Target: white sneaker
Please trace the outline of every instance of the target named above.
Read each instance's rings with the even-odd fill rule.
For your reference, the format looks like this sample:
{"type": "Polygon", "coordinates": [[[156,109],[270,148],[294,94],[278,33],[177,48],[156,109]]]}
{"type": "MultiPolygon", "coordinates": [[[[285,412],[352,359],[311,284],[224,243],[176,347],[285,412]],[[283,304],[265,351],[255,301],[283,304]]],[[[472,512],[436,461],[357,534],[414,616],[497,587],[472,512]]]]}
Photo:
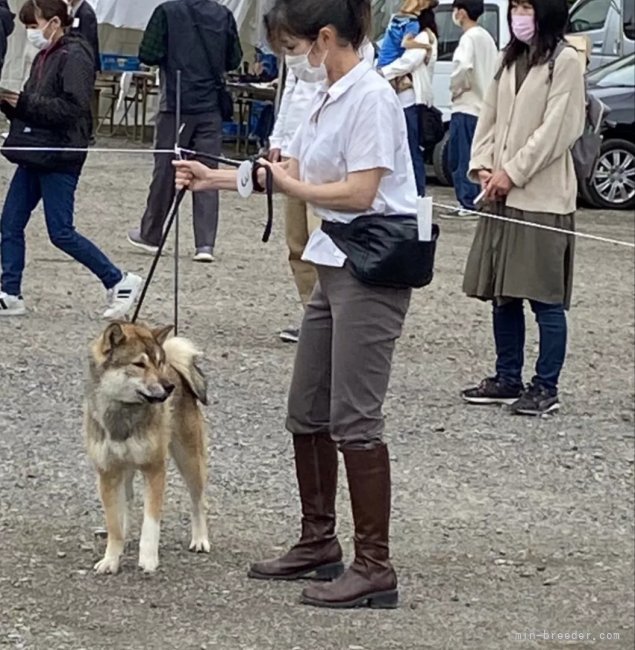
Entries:
{"type": "Polygon", "coordinates": [[[213,263],[215,260],[213,253],[213,249],[210,247],[202,247],[197,249],[193,257],[193,261],[203,263],[213,263]]]}
{"type": "Polygon", "coordinates": [[[470,221],[479,219],[479,215],[473,211],[465,209],[461,209],[457,208],[456,212],[441,214],[439,215],[441,219],[449,220],[462,221],[470,221]]]}
{"type": "Polygon", "coordinates": [[[23,298],[10,295],[0,291],[0,317],[22,316],[27,312],[23,298]]]}
{"type": "Polygon", "coordinates": [[[107,296],[108,306],[103,315],[104,319],[109,320],[115,320],[124,318],[127,313],[133,306],[141,290],[143,282],[142,278],[132,273],[124,273],[123,279],[108,292],[107,296]]]}

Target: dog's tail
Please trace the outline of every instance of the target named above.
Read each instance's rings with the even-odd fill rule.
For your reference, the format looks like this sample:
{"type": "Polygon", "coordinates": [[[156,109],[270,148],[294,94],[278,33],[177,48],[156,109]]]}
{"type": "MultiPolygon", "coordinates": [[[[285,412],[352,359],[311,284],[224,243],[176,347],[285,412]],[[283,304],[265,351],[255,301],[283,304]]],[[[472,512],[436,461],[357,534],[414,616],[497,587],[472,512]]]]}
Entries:
{"type": "Polygon", "coordinates": [[[176,370],[192,393],[202,404],[207,405],[207,382],[203,374],[196,364],[196,358],[202,355],[191,342],[187,339],[179,337],[174,337],[166,341],[163,345],[168,363],[176,370]]]}

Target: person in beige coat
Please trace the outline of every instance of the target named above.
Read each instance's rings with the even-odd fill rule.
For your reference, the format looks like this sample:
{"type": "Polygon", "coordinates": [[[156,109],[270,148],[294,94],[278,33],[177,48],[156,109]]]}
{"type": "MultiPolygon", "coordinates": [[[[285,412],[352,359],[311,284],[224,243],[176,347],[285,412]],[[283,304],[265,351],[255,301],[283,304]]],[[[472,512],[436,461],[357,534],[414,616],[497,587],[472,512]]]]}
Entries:
{"type": "MultiPolygon", "coordinates": [[[[565,45],[564,34],[567,18],[567,0],[528,0],[510,2],[509,21],[513,38],[503,54],[501,68],[487,94],[475,134],[469,176],[486,190],[485,210],[516,220],[574,232],[577,186],[571,149],[583,132],[585,120],[585,91],[583,73],[576,50],[565,45]]],[[[495,376],[462,393],[463,399],[472,404],[510,404],[513,413],[526,415],[541,415],[559,409],[558,384],[566,353],[567,327],[565,311],[570,306],[574,255],[574,236],[482,216],[478,225],[464,276],[464,291],[469,296],[493,302],[493,320],[497,359],[495,376]],[[525,328],[523,300],[528,300],[537,320],[540,336],[540,350],[534,378],[527,387],[523,387],[525,328]]]]}

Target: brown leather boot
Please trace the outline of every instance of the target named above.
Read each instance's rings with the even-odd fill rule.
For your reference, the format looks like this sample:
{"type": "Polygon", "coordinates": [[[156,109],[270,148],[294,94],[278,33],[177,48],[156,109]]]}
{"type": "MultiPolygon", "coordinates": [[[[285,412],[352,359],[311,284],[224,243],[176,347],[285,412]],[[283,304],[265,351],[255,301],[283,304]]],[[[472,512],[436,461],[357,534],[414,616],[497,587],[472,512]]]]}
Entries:
{"type": "Polygon", "coordinates": [[[318,580],[331,580],[341,575],[344,570],[341,548],[335,533],[336,516],[335,507],[338,465],[337,448],[329,434],[297,435],[293,437],[294,443],[296,472],[302,508],[302,529],[300,541],[280,558],[253,564],[248,573],[249,578],[269,580],[294,580],[309,577],[318,580]]]}
{"type": "Polygon", "coordinates": [[[386,445],[382,444],[374,448],[366,450],[343,450],[347,473],[355,530],[355,560],[342,576],[328,585],[316,585],[308,587],[303,591],[302,602],[309,605],[332,608],[347,608],[368,606],[372,608],[395,608],[398,604],[397,578],[389,559],[389,528],[391,496],[390,463],[386,445]]]}

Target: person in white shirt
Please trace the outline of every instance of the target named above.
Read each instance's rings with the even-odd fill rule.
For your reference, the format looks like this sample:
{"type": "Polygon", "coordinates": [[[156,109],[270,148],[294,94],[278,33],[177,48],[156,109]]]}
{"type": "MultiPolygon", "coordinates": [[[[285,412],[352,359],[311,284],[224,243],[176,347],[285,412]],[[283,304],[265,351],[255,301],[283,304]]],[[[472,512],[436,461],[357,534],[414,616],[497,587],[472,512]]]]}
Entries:
{"type": "Polygon", "coordinates": [[[453,57],[453,70],[450,81],[452,104],[452,114],[450,127],[449,160],[457,199],[464,210],[458,213],[458,217],[471,217],[470,211],[475,209],[474,201],[480,192],[479,186],[468,179],[468,173],[472,143],[478,119],[486,92],[493,80],[497,70],[498,50],[493,38],[486,30],[476,23],[484,11],[484,0],[454,0],[453,21],[464,31],[453,57]]]}
{"type": "Polygon", "coordinates": [[[420,113],[420,106],[433,106],[434,102],[433,82],[434,70],[438,55],[438,31],[433,9],[427,7],[419,14],[420,33],[404,42],[404,54],[393,62],[380,69],[380,73],[389,81],[404,79],[411,80],[407,88],[398,93],[407,121],[409,145],[419,196],[425,196],[426,188],[425,155],[421,145],[422,141],[420,113]]]}
{"type": "MultiPolygon", "coordinates": [[[[381,287],[361,282],[352,275],[345,254],[321,228],[312,233],[303,259],[316,265],[319,281],[305,310],[288,404],[287,428],[293,435],[296,471],[302,507],[302,534],[299,542],[280,558],[254,564],[248,574],[254,579],[289,580],[315,575],[324,582],[305,588],[302,603],[333,608],[364,606],[391,608],[398,604],[397,578],[389,558],[389,533],[391,480],[388,448],[383,440],[384,422],[382,409],[389,381],[393,352],[409,307],[412,290],[381,287]],[[342,551],[335,532],[335,503],[338,469],[337,446],[344,456],[355,527],[355,559],[343,574],[342,551]]],[[[270,40],[289,56],[289,63],[325,79],[289,147],[289,161],[271,165],[277,190],[308,203],[322,222],[350,223],[363,214],[383,215],[387,221],[398,215],[416,215],[417,193],[408,146],[406,122],[400,102],[388,82],[377,74],[367,62],[360,62],[357,51],[370,27],[371,0],[278,0],[266,18],[270,40]]],[[[177,161],[177,186],[197,191],[213,188],[236,190],[237,171],[212,170],[194,161],[177,161]]]]}
{"type": "MultiPolygon", "coordinates": [[[[289,158],[289,145],[311,105],[320,87],[320,83],[310,80],[310,75],[306,71],[300,72],[307,80],[298,79],[290,67],[286,76],[285,87],[273,132],[269,140],[269,160],[274,163],[289,158]]],[[[315,266],[301,259],[311,233],[320,225],[320,221],[307,207],[306,202],[292,197],[286,197],[285,206],[285,222],[286,240],[289,253],[289,262],[301,302],[304,308],[309,301],[317,280],[315,266]]],[[[375,56],[375,51],[371,42],[367,38],[360,50],[360,58],[372,64],[375,56]]],[[[289,327],[280,332],[280,338],[286,342],[297,343],[299,336],[299,327],[289,327]]]]}

